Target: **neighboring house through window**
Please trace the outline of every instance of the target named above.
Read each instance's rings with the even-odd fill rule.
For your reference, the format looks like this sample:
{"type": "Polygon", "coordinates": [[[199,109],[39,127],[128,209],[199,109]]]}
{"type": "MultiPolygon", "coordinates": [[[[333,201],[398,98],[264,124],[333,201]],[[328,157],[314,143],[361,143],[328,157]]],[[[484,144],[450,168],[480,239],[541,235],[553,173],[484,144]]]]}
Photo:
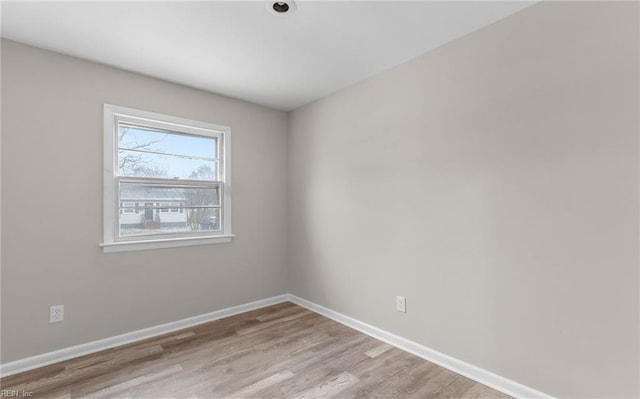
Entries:
{"type": "Polygon", "coordinates": [[[108,252],[227,242],[233,237],[231,231],[230,128],[212,124],[111,105],[104,105],[104,241],[101,245],[108,252]]]}

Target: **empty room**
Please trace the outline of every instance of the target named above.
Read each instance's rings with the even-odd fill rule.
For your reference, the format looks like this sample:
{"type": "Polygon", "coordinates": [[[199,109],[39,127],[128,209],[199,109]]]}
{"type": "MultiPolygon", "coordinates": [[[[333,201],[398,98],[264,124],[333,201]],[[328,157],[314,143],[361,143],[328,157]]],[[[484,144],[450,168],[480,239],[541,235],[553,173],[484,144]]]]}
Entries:
{"type": "Polygon", "coordinates": [[[546,398],[640,399],[640,3],[636,1],[0,1],[0,110],[0,398],[146,398],[150,399],[277,398],[466,398],[471,399],[546,398]]]}

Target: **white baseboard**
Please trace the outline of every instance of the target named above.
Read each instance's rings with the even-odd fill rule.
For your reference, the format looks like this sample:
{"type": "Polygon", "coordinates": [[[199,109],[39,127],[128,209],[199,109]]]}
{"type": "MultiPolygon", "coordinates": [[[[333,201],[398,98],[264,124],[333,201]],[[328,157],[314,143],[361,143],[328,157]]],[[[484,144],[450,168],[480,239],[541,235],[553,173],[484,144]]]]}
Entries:
{"type": "Polygon", "coordinates": [[[273,297],[212,312],[99,340],[42,354],[18,360],[0,365],[0,378],[92,353],[169,333],[186,328],[268,306],[288,301],[292,302],[370,336],[406,351],[438,365],[516,398],[554,399],[553,397],[521,384],[419,344],[314,303],[291,294],[285,294],[273,297]]]}
{"type": "Polygon", "coordinates": [[[208,313],[123,334],[50,352],[18,360],[0,365],[0,377],[4,377],[92,353],[142,340],[212,321],[283,302],[289,301],[288,295],[285,294],[208,313]]]}
{"type": "Polygon", "coordinates": [[[485,385],[516,398],[554,399],[553,397],[521,384],[465,362],[378,328],[291,294],[287,294],[287,298],[294,303],[361,332],[431,362],[485,385]]]}

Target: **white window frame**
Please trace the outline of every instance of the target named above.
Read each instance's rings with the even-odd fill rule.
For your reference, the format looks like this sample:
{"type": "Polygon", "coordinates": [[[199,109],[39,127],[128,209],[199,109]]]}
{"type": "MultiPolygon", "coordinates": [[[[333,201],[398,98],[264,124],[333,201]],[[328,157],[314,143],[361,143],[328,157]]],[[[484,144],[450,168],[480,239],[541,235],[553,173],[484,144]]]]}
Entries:
{"type": "MultiPolygon", "coordinates": [[[[231,131],[229,127],[156,113],[108,104],[104,104],[104,156],[103,242],[99,244],[105,252],[117,252],[223,243],[229,243],[233,239],[231,219],[231,131]],[[118,176],[118,122],[133,123],[144,126],[153,127],[185,134],[217,138],[217,143],[219,176],[221,180],[217,182],[220,186],[220,216],[221,230],[215,231],[139,236],[119,236],[119,203],[118,185],[121,180],[127,182],[127,178],[118,176]]],[[[149,182],[188,184],[189,180],[184,180],[149,178],[149,182]]]]}

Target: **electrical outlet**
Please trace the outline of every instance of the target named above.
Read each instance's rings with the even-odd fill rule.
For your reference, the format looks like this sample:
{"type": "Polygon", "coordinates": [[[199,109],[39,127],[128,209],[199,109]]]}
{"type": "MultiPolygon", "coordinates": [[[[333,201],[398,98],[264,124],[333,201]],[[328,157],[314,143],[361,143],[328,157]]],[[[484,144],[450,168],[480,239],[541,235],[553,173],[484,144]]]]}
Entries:
{"type": "Polygon", "coordinates": [[[55,305],[50,307],[49,323],[54,323],[63,321],[64,317],[64,305],[55,305]]]}
{"type": "Polygon", "coordinates": [[[403,313],[406,313],[406,298],[401,296],[397,296],[396,299],[396,310],[403,313]]]}

